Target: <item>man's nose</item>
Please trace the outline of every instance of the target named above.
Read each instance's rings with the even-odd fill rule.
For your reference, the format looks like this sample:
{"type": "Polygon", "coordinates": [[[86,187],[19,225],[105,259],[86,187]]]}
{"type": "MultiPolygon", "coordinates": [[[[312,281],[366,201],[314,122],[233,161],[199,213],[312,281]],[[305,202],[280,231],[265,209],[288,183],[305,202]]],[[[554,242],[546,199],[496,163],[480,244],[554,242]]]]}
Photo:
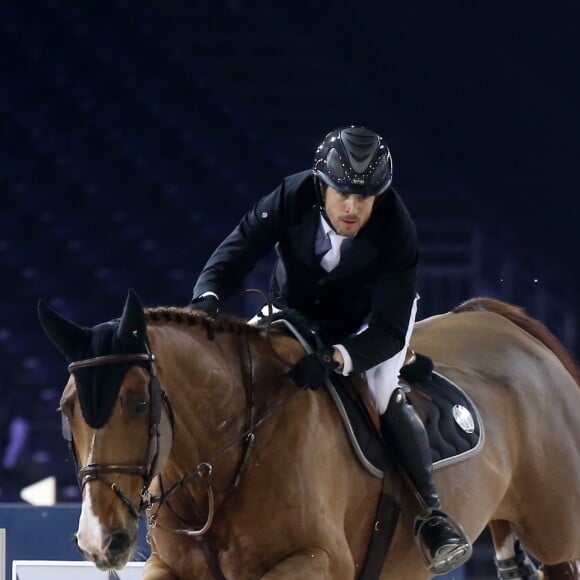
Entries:
{"type": "Polygon", "coordinates": [[[344,200],[345,208],[345,210],[352,214],[353,210],[354,212],[355,202],[351,195],[344,200]]]}

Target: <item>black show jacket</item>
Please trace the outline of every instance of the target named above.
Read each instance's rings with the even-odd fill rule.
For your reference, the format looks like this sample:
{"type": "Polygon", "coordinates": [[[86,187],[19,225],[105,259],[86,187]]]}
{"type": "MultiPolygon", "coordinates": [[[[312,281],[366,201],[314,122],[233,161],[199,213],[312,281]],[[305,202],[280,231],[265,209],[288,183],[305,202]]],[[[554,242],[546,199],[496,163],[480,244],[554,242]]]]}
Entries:
{"type": "Polygon", "coordinates": [[[194,297],[211,290],[223,301],[240,289],[243,279],[275,245],[278,258],[270,283],[270,298],[278,308],[293,307],[318,323],[321,337],[327,344],[340,343],[348,350],[353,362],[353,373],[360,373],[393,356],[403,347],[413,302],[416,294],[416,272],[418,260],[417,238],[414,223],[399,196],[391,188],[377,199],[370,218],[341,257],[339,265],[328,273],[320,267],[320,256],[315,256],[315,241],[320,222],[320,215],[313,176],[309,170],[286,177],[271,194],[261,199],[242,219],[238,225],[213,253],[201,273],[194,287],[194,297]],[[360,334],[355,334],[366,321],[370,326],[360,334]]]}

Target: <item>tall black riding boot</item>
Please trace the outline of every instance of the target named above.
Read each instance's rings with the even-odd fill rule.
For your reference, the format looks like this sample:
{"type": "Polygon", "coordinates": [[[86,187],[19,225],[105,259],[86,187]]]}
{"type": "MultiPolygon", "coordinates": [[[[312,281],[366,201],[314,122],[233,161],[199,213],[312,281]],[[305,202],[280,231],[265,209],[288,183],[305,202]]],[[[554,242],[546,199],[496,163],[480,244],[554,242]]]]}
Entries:
{"type": "Polygon", "coordinates": [[[426,431],[421,420],[401,389],[397,389],[392,396],[386,411],[381,417],[381,429],[386,443],[394,452],[401,466],[409,477],[425,505],[427,512],[416,520],[415,529],[418,544],[422,551],[431,572],[435,574],[443,574],[464,563],[471,556],[471,545],[460,526],[442,511],[432,472],[432,458],[426,431]]]}

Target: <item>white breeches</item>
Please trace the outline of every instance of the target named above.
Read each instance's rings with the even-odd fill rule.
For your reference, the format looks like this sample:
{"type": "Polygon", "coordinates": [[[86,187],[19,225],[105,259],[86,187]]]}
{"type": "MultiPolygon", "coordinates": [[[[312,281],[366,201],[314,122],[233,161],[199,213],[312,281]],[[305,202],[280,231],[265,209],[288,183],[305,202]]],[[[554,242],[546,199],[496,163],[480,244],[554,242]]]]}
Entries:
{"type": "Polygon", "coordinates": [[[383,414],[386,410],[393,393],[399,385],[398,379],[400,370],[405,361],[406,353],[409,344],[413,329],[417,310],[417,304],[419,296],[414,299],[406,334],[404,347],[400,351],[390,358],[367,370],[365,373],[370,393],[376,408],[379,414],[383,414]]]}
{"type": "MultiPolygon", "coordinates": [[[[399,385],[398,380],[400,370],[404,363],[407,349],[409,344],[413,329],[417,310],[417,303],[420,297],[417,295],[412,306],[406,334],[404,347],[397,353],[390,358],[367,370],[365,373],[371,397],[379,414],[383,414],[386,410],[393,393],[399,385]]],[[[257,314],[247,322],[255,326],[262,318],[257,314]]],[[[265,305],[261,310],[263,316],[268,316],[268,309],[265,305]]],[[[358,332],[358,335],[368,327],[365,324],[358,332]]],[[[273,306],[273,313],[280,311],[273,306]]]]}

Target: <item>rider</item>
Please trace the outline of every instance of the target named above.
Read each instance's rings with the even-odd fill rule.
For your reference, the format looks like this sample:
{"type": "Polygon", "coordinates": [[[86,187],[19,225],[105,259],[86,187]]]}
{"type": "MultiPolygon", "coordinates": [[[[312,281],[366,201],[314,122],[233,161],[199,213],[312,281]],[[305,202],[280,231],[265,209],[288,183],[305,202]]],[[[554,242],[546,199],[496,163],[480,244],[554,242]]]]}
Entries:
{"type": "Polygon", "coordinates": [[[327,135],[316,151],[313,169],[289,176],[269,195],[261,199],[213,253],[197,280],[189,306],[215,317],[224,300],[240,289],[244,276],[275,246],[278,257],[271,279],[270,300],[278,309],[294,309],[316,323],[320,338],[327,346],[300,359],[288,374],[300,386],[318,389],[333,372],[349,375],[365,372],[369,390],[380,416],[383,436],[393,446],[401,464],[419,493],[426,512],[419,534],[434,571],[447,571],[462,563],[470,549],[469,541],[442,510],[432,474],[432,459],[424,426],[398,383],[398,374],[403,363],[416,313],[416,273],[419,254],[414,224],[404,204],[392,187],[392,161],[390,151],[379,135],[364,127],[352,126],[336,129],[327,135]]]}

